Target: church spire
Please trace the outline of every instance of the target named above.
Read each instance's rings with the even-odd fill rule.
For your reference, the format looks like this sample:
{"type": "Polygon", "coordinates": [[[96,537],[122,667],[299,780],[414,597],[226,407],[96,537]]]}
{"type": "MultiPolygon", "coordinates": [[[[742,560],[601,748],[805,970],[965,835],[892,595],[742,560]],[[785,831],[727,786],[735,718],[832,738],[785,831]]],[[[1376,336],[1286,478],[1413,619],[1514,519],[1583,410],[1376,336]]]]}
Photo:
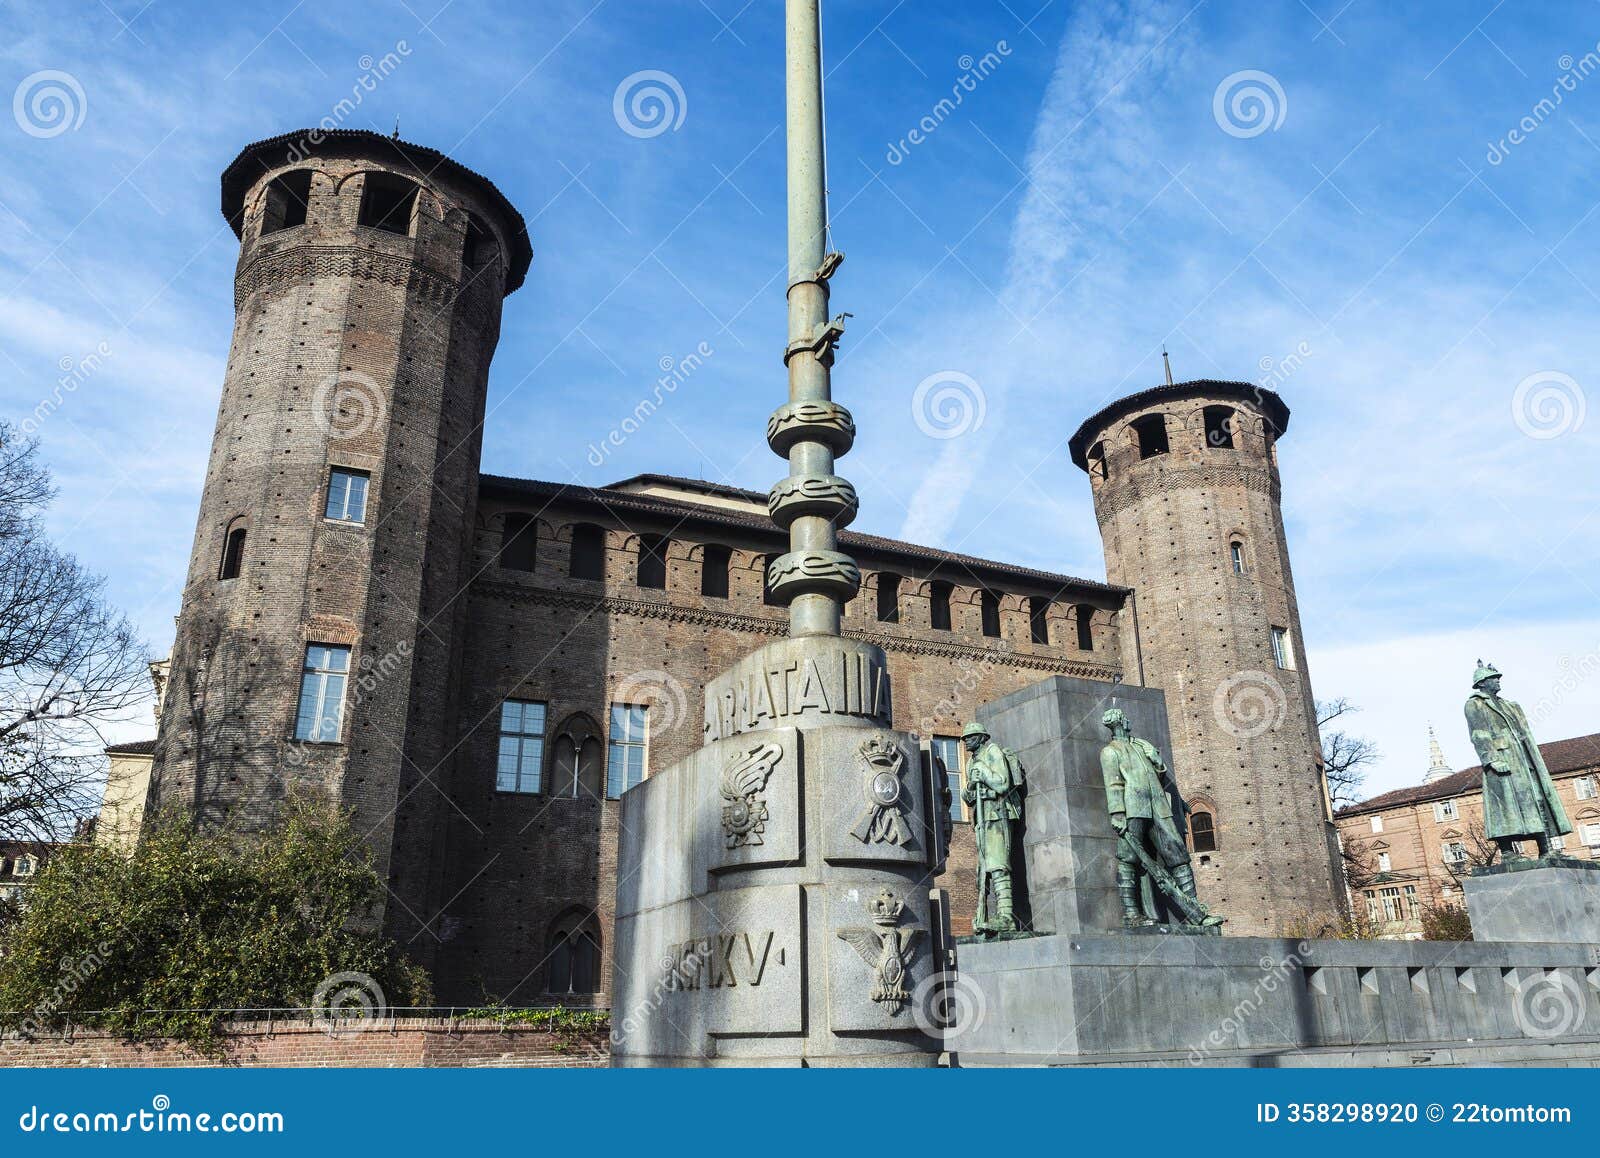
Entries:
{"type": "Polygon", "coordinates": [[[1423,784],[1431,783],[1441,778],[1452,774],[1453,770],[1448,763],[1437,738],[1434,728],[1430,725],[1428,730],[1429,734],[1429,744],[1430,764],[1423,778],[1423,784]]]}

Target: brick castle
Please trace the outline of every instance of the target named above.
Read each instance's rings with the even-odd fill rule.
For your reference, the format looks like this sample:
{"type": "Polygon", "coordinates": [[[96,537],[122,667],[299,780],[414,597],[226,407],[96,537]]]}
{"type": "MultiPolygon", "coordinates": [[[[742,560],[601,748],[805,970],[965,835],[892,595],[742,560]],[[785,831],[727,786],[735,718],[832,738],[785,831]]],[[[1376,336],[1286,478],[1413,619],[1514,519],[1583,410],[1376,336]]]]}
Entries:
{"type": "MultiPolygon", "coordinates": [[[[648,473],[600,488],[481,475],[481,426],[504,298],[520,286],[533,255],[521,215],[490,181],[431,149],[357,130],[286,135],[248,146],[222,175],[222,211],[242,242],[234,285],[236,321],[156,743],[120,749],[118,813],[125,820],[159,807],[189,810],[214,823],[250,828],[271,817],[291,786],[320,790],[351,808],[388,884],[383,926],[433,973],[441,1003],[608,1002],[618,795],[701,744],[703,683],[788,627],[764,589],[765,559],[787,549],[762,493],[648,473]]],[[[839,536],[864,573],[844,631],[884,647],[890,660],[895,726],[930,738],[959,789],[959,728],[979,704],[1056,674],[1164,688],[1179,782],[1195,807],[1191,836],[1202,897],[1240,933],[1270,933],[1293,916],[1336,912],[1343,900],[1280,508],[1277,445],[1290,415],[1276,393],[1247,383],[1200,381],[1157,387],[1117,401],[1086,421],[1071,441],[1071,459],[1089,474],[1110,583],[1059,575],[849,531],[839,536]]],[[[945,878],[959,925],[973,912],[973,841],[963,828],[945,878]]]]}

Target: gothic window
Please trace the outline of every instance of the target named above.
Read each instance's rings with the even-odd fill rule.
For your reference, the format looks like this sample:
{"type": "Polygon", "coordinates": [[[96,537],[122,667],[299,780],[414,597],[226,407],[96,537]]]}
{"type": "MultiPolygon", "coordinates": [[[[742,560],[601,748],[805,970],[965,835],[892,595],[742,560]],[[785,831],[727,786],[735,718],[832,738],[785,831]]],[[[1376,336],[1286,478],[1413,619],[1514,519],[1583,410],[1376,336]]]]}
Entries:
{"type": "Polygon", "coordinates": [[[497,755],[496,778],[496,791],[531,794],[540,792],[546,717],[546,704],[539,702],[506,699],[502,704],[497,755]]]}
{"type": "Polygon", "coordinates": [[[607,797],[619,798],[626,790],[640,784],[647,774],[648,707],[643,705],[612,704],[610,711],[610,733],[608,739],[607,782],[607,797]]]}
{"type": "Polygon", "coordinates": [[[547,954],[547,992],[556,996],[590,996],[597,991],[600,972],[600,952],[599,939],[590,914],[568,913],[553,923],[549,932],[547,954]]]}
{"type": "Polygon", "coordinates": [[[640,535],[636,574],[637,585],[644,588],[665,589],[667,572],[667,551],[670,540],[660,535],[640,535]]]}
{"type": "Polygon", "coordinates": [[[333,467],[330,471],[325,509],[325,518],[332,520],[359,524],[364,522],[370,478],[368,473],[333,467]]]}
{"type": "Polygon", "coordinates": [[[573,527],[571,542],[571,552],[569,572],[572,578],[591,580],[604,580],[605,538],[602,528],[591,524],[579,524],[573,527]]]}
{"type": "Polygon", "coordinates": [[[981,618],[982,634],[987,637],[999,638],[1001,634],[999,596],[992,591],[984,590],[981,594],[981,618]]]}
{"type": "Polygon", "coordinates": [[[932,629],[949,632],[952,628],[951,609],[952,584],[942,580],[933,580],[930,585],[930,616],[932,629]]]}
{"type": "Polygon", "coordinates": [[[1224,406],[1206,406],[1204,410],[1205,440],[1208,449],[1234,449],[1234,409],[1224,406]]]}
{"type": "Polygon", "coordinates": [[[237,578],[241,573],[243,555],[247,531],[246,527],[239,525],[231,528],[227,533],[224,551],[218,578],[225,580],[237,578]]]}
{"type": "Polygon", "coordinates": [[[879,622],[900,623],[899,600],[902,577],[886,571],[878,574],[876,615],[879,622]]]}
{"type": "Polygon", "coordinates": [[[1082,651],[1094,651],[1094,642],[1092,621],[1093,609],[1090,605],[1080,604],[1075,609],[1075,614],[1078,649],[1082,651]]]}
{"type": "Polygon", "coordinates": [[[727,598],[729,594],[729,571],[732,551],[728,547],[714,544],[706,544],[702,552],[701,575],[701,594],[708,597],[719,598],[727,598]]]}
{"type": "Polygon", "coordinates": [[[579,712],[568,717],[557,729],[552,749],[550,791],[553,796],[575,799],[598,799],[602,791],[604,762],[599,728],[587,714],[579,712]]]}
{"type": "Polygon", "coordinates": [[[1052,600],[1041,596],[1032,596],[1029,601],[1029,620],[1031,641],[1036,644],[1049,645],[1049,632],[1048,615],[1052,600]]]}
{"type": "Polygon", "coordinates": [[[350,649],[346,646],[311,644],[306,647],[296,724],[295,739],[316,742],[336,742],[340,739],[345,688],[350,663],[350,649]]]}
{"type": "Polygon", "coordinates": [[[267,187],[259,231],[262,236],[306,223],[312,173],[310,169],[291,171],[273,180],[267,187]]]}
{"type": "Polygon", "coordinates": [[[1215,851],[1217,846],[1213,815],[1207,812],[1197,811],[1190,815],[1189,822],[1190,834],[1193,851],[1197,853],[1215,851]]]}
{"type": "Polygon", "coordinates": [[[1145,459],[1169,453],[1169,444],[1165,416],[1161,414],[1154,414],[1136,420],[1132,424],[1138,443],[1140,458],[1145,459]]]}
{"type": "Polygon", "coordinates": [[[498,558],[499,566],[506,569],[528,572],[535,570],[536,552],[536,520],[534,516],[524,513],[512,512],[504,515],[500,550],[498,558]]]}
{"type": "Polygon", "coordinates": [[[358,220],[359,225],[401,235],[410,235],[418,187],[409,180],[384,173],[369,172],[365,175],[364,186],[358,220]]]}

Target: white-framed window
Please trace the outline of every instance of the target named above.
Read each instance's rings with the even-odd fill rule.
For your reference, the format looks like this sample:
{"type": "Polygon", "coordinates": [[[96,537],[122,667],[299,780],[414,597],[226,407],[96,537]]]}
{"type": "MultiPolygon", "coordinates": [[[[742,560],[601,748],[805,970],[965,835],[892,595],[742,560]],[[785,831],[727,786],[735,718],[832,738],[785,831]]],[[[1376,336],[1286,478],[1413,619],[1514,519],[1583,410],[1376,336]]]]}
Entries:
{"type": "Polygon", "coordinates": [[[531,794],[541,792],[543,753],[546,724],[546,705],[542,702],[508,699],[502,702],[496,769],[496,790],[502,792],[531,794]]]}
{"type": "Polygon", "coordinates": [[[1384,819],[1382,815],[1373,815],[1370,819],[1371,832],[1376,833],[1380,833],[1384,832],[1384,819]]]}
{"type": "Polygon", "coordinates": [[[1383,918],[1384,922],[1397,922],[1404,919],[1401,908],[1401,890],[1397,887],[1388,887],[1380,890],[1383,918]]]}
{"type": "Polygon", "coordinates": [[[1441,823],[1458,819],[1459,813],[1457,802],[1452,800],[1436,801],[1433,806],[1436,822],[1441,823]]]}
{"type": "Polygon", "coordinates": [[[326,519],[354,523],[365,523],[369,478],[368,473],[335,467],[330,470],[325,513],[326,519]]]}
{"type": "Polygon", "coordinates": [[[1378,869],[1380,873],[1387,873],[1392,871],[1392,861],[1391,854],[1387,852],[1380,852],[1377,857],[1378,869]]]}
{"type": "Polygon", "coordinates": [[[1596,799],[1600,792],[1597,788],[1596,776],[1591,775],[1575,778],[1573,782],[1577,800],[1596,799]]]}
{"type": "Polygon", "coordinates": [[[1443,859],[1450,864],[1459,864],[1468,860],[1468,853],[1465,845],[1457,840],[1443,844],[1443,859]]]}
{"type": "Polygon", "coordinates": [[[963,783],[961,759],[962,745],[956,737],[935,736],[931,738],[931,750],[944,766],[951,795],[950,816],[952,821],[960,822],[965,819],[962,792],[963,783]]]}
{"type": "Polygon", "coordinates": [[[296,740],[315,742],[338,742],[341,736],[344,699],[350,660],[350,648],[336,645],[310,644],[306,647],[295,732],[296,740]]]}
{"type": "Polygon", "coordinates": [[[648,707],[643,705],[612,704],[610,711],[610,731],[608,737],[607,791],[609,798],[618,798],[622,793],[640,783],[647,775],[648,725],[648,707]]]}
{"type": "Polygon", "coordinates": [[[1287,628],[1272,626],[1271,635],[1273,656],[1277,667],[1286,670],[1292,670],[1294,666],[1293,652],[1287,628]]]}
{"type": "Polygon", "coordinates": [[[1600,848],[1600,823],[1585,823],[1581,828],[1583,844],[1591,849],[1600,848]]]}
{"type": "Polygon", "coordinates": [[[1566,836],[1562,834],[1556,834],[1549,837],[1549,846],[1552,851],[1563,851],[1566,847],[1566,836]]]}
{"type": "Polygon", "coordinates": [[[30,877],[36,873],[38,866],[38,859],[31,854],[24,854],[16,858],[13,869],[13,875],[17,877],[30,877]]]}
{"type": "Polygon", "coordinates": [[[1403,887],[1406,912],[1409,919],[1420,919],[1420,908],[1416,885],[1407,885],[1403,887]]]}
{"type": "Polygon", "coordinates": [[[1379,907],[1376,892],[1369,890],[1364,893],[1368,917],[1370,921],[1377,922],[1379,919],[1379,907]]]}
{"type": "Polygon", "coordinates": [[[1245,570],[1244,548],[1243,543],[1234,539],[1230,544],[1230,560],[1233,572],[1242,575],[1245,570]]]}

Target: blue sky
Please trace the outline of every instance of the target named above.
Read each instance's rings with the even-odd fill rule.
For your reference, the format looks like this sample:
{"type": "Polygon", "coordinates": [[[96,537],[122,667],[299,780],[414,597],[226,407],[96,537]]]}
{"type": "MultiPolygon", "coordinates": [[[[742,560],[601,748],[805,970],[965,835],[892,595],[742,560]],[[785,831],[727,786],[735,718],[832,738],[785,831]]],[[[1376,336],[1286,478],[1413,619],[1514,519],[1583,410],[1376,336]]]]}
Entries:
{"type": "MultiPolygon", "coordinates": [[[[1600,5],[1409,4],[1332,0],[1277,4],[830,0],[825,17],[834,245],[847,253],[833,304],[854,314],[834,379],[862,434],[844,469],[863,494],[859,528],[1098,579],[1105,573],[1086,483],[1064,447],[1080,420],[1112,397],[1160,382],[1163,343],[1180,378],[1276,379],[1295,416],[1281,449],[1285,511],[1314,683],[1320,696],[1350,696],[1385,755],[1374,789],[1418,779],[1431,721],[1456,766],[1474,762],[1459,710],[1478,654],[1499,662],[1544,740],[1600,731],[1600,415],[1592,348],[1600,293],[1600,5]]],[[[776,0],[190,4],[164,0],[22,3],[0,11],[0,68],[14,115],[0,124],[0,408],[19,421],[52,399],[37,430],[61,490],[51,529],[108,581],[158,651],[171,642],[228,343],[235,242],[218,213],[218,174],[244,143],[323,121],[401,133],[489,175],[528,216],[536,258],[526,285],[508,301],[490,389],[486,471],[594,484],[657,470],[765,489],[783,470],[762,444],[763,420],[784,393],[782,31],[776,0]],[[595,466],[590,452],[654,387],[660,365],[704,346],[713,352],[658,413],[595,466]],[[648,69],[669,75],[672,128],[617,117],[623,80],[648,69]]]]}

